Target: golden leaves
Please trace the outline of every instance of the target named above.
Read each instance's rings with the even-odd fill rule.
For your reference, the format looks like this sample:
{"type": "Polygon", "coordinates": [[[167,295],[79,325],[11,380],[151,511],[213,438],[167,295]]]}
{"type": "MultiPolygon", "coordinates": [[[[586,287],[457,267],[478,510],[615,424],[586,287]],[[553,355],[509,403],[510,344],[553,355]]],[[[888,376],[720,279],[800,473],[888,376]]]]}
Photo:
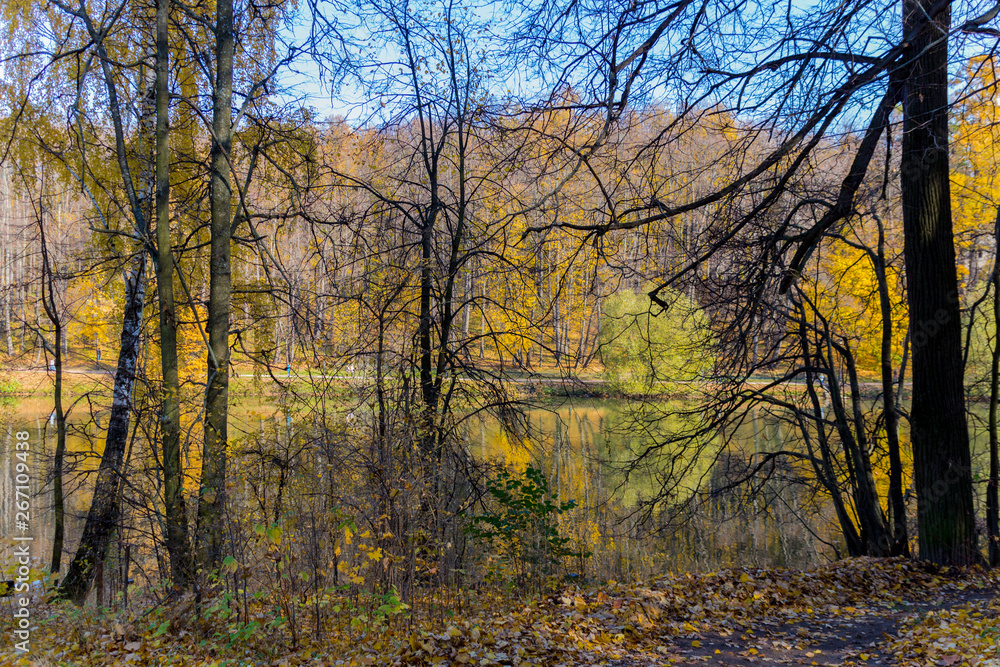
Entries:
{"type": "Polygon", "coordinates": [[[909,598],[926,600],[937,609],[912,613],[895,640],[860,647],[842,665],[863,664],[890,649],[904,667],[922,665],[1000,667],[996,651],[1000,602],[984,602],[980,588],[995,586],[993,574],[934,572],[910,561],[861,558],[843,561],[810,571],[737,569],[716,572],[667,574],[648,584],[615,582],[569,587],[556,594],[526,599],[496,592],[462,592],[464,603],[443,615],[429,610],[445,598],[439,589],[424,591],[412,609],[400,603],[399,609],[410,613],[408,623],[389,619],[377,630],[352,628],[347,614],[328,614],[324,634],[312,633],[311,602],[301,606],[299,642],[293,650],[287,625],[275,622],[273,602],[253,600],[249,612],[258,629],[246,632],[238,642],[228,640],[234,628],[218,617],[193,619],[190,630],[170,625],[171,612],[159,610],[141,622],[126,623],[123,618],[74,611],[60,603],[37,610],[46,623],[35,656],[77,665],[156,664],[206,665],[214,662],[295,665],[589,665],[621,661],[627,664],[688,664],[725,653],[761,660],[772,655],[792,656],[802,664],[827,664],[834,656],[815,642],[815,628],[837,622],[852,628],[895,613],[904,590],[909,598]],[[763,619],[792,628],[784,637],[767,640],[750,630],[763,619]]]}
{"type": "MultiPolygon", "coordinates": [[[[1000,603],[995,599],[981,600],[979,594],[965,594],[965,600],[957,605],[948,607],[946,603],[940,608],[921,613],[915,613],[905,625],[901,627],[896,640],[890,646],[901,666],[912,667],[919,665],[940,665],[946,667],[961,665],[1000,666],[1000,603]]],[[[958,585],[948,584],[954,590],[958,590],[958,585]]]]}

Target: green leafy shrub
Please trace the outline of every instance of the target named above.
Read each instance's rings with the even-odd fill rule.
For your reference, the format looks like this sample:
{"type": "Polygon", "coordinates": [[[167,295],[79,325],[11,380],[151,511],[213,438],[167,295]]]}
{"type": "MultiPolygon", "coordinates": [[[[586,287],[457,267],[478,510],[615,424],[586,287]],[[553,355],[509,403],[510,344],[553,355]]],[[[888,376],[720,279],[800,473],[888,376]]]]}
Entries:
{"type": "Polygon", "coordinates": [[[0,396],[13,396],[23,393],[23,389],[19,381],[13,378],[9,377],[0,379],[0,396]]]}
{"type": "Polygon", "coordinates": [[[522,475],[514,475],[504,469],[488,484],[487,491],[494,502],[484,514],[472,517],[467,531],[474,540],[488,549],[488,577],[497,580],[507,579],[522,586],[529,581],[536,584],[555,573],[568,558],[585,559],[591,554],[580,547],[574,548],[571,538],[560,536],[558,517],[576,507],[575,500],[559,502],[550,491],[547,479],[541,470],[528,467],[522,475]]]}

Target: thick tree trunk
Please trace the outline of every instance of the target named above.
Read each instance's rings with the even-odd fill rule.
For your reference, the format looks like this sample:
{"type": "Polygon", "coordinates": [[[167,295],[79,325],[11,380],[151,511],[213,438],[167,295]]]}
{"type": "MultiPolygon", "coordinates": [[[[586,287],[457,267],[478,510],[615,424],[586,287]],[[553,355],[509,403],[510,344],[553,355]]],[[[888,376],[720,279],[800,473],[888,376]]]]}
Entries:
{"type": "MultiPolygon", "coordinates": [[[[951,9],[946,8],[932,19],[911,45],[903,104],[904,121],[901,160],[901,182],[913,367],[913,391],[910,422],[914,461],[914,482],[917,495],[920,558],[938,563],[967,564],[978,561],[972,489],[971,462],[964,398],[960,316],[949,186],[948,147],[948,35],[951,9]]],[[[927,0],[903,0],[904,31],[926,17],[934,2],[927,0]]]]}
{"type": "Polygon", "coordinates": [[[170,161],[168,116],[169,108],[168,69],[169,65],[168,28],[170,0],[158,0],[156,20],[156,227],[156,273],[159,309],[159,324],[162,380],[161,447],[166,523],[166,544],[170,559],[173,584],[180,589],[187,588],[192,576],[185,504],[183,494],[183,469],[181,464],[180,433],[179,379],[177,349],[177,324],[173,288],[173,265],[169,210],[170,185],[169,180],[170,161]]]}
{"type": "Polygon", "coordinates": [[[220,0],[217,4],[216,37],[216,78],[213,89],[213,137],[211,153],[210,190],[211,241],[208,323],[209,345],[205,412],[203,464],[198,515],[198,549],[200,562],[206,573],[217,570],[222,560],[223,544],[223,516],[226,492],[229,338],[231,290],[231,202],[232,198],[230,168],[232,122],[231,114],[235,44],[233,30],[233,0],[220,0]]]}
{"type": "Polygon", "coordinates": [[[57,440],[53,465],[53,491],[54,525],[51,565],[50,572],[55,573],[61,569],[61,558],[64,545],[65,523],[65,510],[63,484],[63,471],[66,446],[66,420],[62,402],[62,391],[63,357],[60,344],[64,336],[61,323],[58,317],[54,320],[55,334],[55,356],[54,405],[57,430],[57,440]]]}

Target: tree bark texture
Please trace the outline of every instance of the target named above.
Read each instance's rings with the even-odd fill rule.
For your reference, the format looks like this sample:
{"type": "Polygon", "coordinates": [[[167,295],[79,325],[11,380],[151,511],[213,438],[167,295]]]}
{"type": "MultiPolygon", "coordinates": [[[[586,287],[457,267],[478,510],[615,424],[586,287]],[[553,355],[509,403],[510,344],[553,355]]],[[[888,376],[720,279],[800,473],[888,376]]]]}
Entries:
{"type": "Polygon", "coordinates": [[[216,19],[216,75],[213,90],[213,137],[210,160],[210,200],[211,234],[208,327],[209,347],[205,411],[203,463],[198,516],[198,552],[200,564],[207,573],[217,570],[223,558],[223,535],[222,524],[226,492],[229,340],[231,290],[231,182],[230,161],[231,149],[233,72],[235,45],[233,30],[233,0],[218,0],[216,19]]]}
{"type": "MultiPolygon", "coordinates": [[[[959,301],[949,186],[948,143],[948,33],[950,26],[950,7],[934,15],[910,46],[904,90],[901,183],[908,299],[910,314],[913,378],[911,425],[915,487],[918,503],[919,558],[943,564],[969,564],[978,560],[972,489],[971,462],[964,398],[959,301]]],[[[932,0],[903,0],[904,32],[930,13],[932,0]]]]}

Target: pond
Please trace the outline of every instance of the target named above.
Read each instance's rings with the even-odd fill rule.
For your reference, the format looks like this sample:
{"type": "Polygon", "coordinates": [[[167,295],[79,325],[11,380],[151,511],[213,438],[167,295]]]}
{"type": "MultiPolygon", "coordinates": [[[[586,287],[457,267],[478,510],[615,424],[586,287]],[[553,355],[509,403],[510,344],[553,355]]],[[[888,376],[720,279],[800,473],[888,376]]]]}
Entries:
{"type": "MultiPolygon", "coordinates": [[[[652,416],[625,400],[574,399],[532,409],[526,414],[531,436],[516,443],[492,421],[476,422],[469,428],[473,449],[482,459],[494,459],[516,469],[530,464],[541,469],[560,500],[574,499],[579,505],[570,523],[577,536],[593,551],[591,568],[606,572],[655,572],[663,570],[713,570],[734,565],[770,567],[806,567],[834,558],[838,532],[831,509],[797,488],[779,488],[779,483],[762,481],[760,497],[747,501],[736,493],[717,492],[690,504],[666,503],[650,515],[642,502],[661,493],[675,500],[685,498],[699,485],[719,489],[725,466],[724,457],[695,457],[663,446],[655,458],[649,452],[664,443],[672,420],[656,423],[660,413],[682,405],[659,405],[652,416]],[[641,453],[653,458],[649,465],[628,466],[641,453]],[[612,561],[630,557],[639,562],[622,563],[612,561]],[[657,474],[671,465],[673,475],[657,474]]],[[[788,428],[763,416],[751,418],[732,439],[757,451],[787,446],[788,428]]]]}
{"type": "MultiPolygon", "coordinates": [[[[575,500],[577,507],[560,519],[562,531],[592,552],[586,568],[607,578],[651,575],[664,570],[713,570],[730,566],[809,567],[844,554],[835,517],[827,500],[810,487],[790,480],[790,474],[752,479],[756,493],[747,495],[744,486],[727,490],[727,469],[732,456],[798,447],[797,433],[786,424],[763,413],[752,413],[732,435],[729,447],[718,447],[710,457],[693,457],[687,451],[658,449],[672,423],[658,421],[626,400],[577,399],[548,402],[526,410],[523,431],[514,437],[489,419],[468,419],[462,428],[475,457],[504,465],[516,472],[530,465],[542,471],[560,501],[575,500]],[[658,495],[672,499],[651,511],[642,501],[658,495]],[[695,488],[708,489],[695,503],[680,503],[695,488]],[[627,466],[640,452],[653,459],[650,465],[627,466]],[[672,465],[674,474],[666,481],[656,471],[672,465]]],[[[4,407],[0,429],[5,445],[0,452],[0,514],[0,529],[5,537],[14,535],[14,444],[16,431],[26,431],[35,454],[32,471],[34,555],[47,564],[51,547],[52,521],[49,458],[56,442],[51,400],[32,398],[18,400],[4,407]]],[[[97,411],[91,419],[71,418],[68,465],[79,470],[96,467],[107,414],[97,411]]],[[[79,536],[90,492],[72,485],[67,488],[67,548],[72,548],[79,536]]],[[[273,409],[258,404],[234,410],[235,431],[262,428],[273,416],[273,409]]],[[[981,421],[973,418],[977,473],[981,478],[986,442],[981,421]]],[[[986,406],[974,406],[973,417],[984,415],[986,406]]],[[[78,406],[74,414],[90,414],[87,408],[78,406]]],[[[906,449],[908,433],[900,434],[906,449]]],[[[679,406],[659,405],[657,411],[679,406]]]]}

